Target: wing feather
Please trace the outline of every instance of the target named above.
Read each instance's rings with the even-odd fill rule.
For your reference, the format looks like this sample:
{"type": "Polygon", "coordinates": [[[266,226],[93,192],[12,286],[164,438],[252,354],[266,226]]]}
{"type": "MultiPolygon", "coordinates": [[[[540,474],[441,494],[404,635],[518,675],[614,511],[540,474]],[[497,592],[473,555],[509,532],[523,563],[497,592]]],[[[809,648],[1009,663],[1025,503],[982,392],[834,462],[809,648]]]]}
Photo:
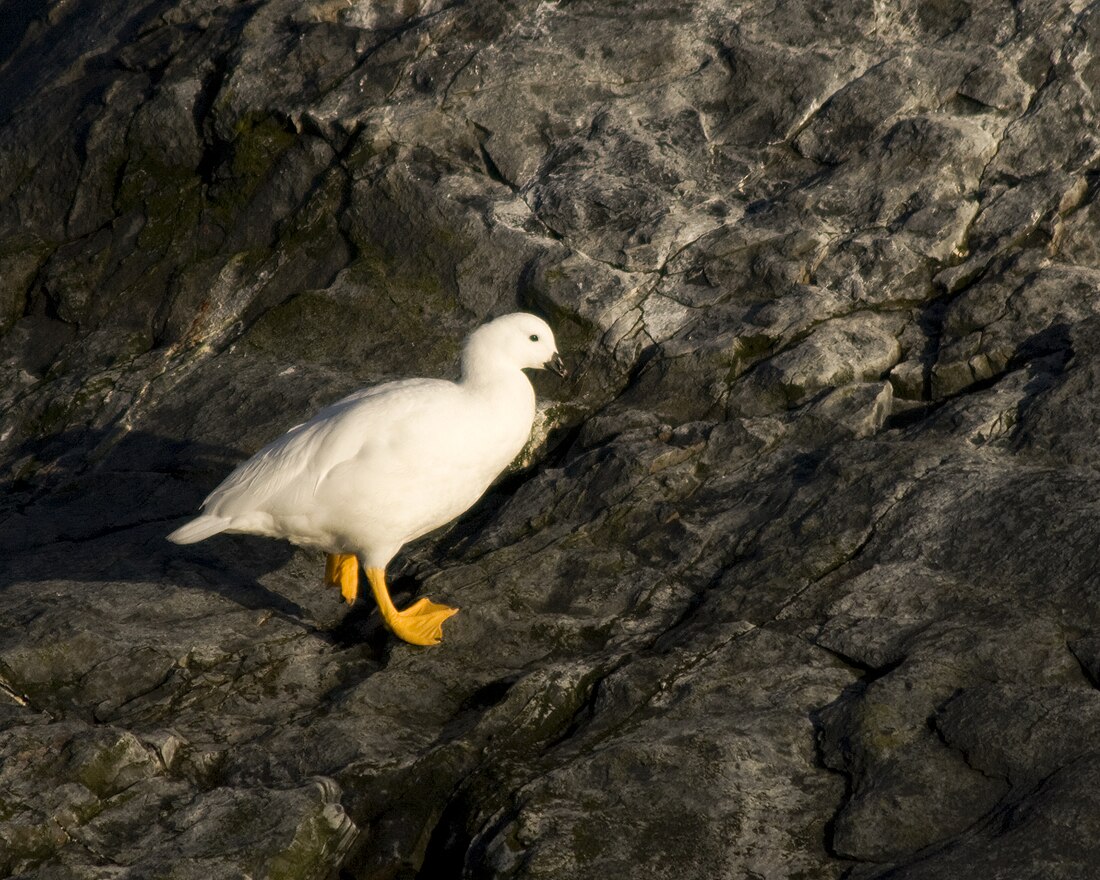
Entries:
{"type": "Polygon", "coordinates": [[[410,379],[388,383],[354,393],[325,408],[310,420],[294,427],[236,468],[204,501],[203,508],[206,514],[231,518],[245,515],[263,508],[267,501],[287,493],[313,495],[327,474],[340,464],[356,457],[371,438],[371,424],[391,423],[409,410],[422,406],[428,395],[443,389],[455,387],[453,383],[435,379],[410,379]]]}

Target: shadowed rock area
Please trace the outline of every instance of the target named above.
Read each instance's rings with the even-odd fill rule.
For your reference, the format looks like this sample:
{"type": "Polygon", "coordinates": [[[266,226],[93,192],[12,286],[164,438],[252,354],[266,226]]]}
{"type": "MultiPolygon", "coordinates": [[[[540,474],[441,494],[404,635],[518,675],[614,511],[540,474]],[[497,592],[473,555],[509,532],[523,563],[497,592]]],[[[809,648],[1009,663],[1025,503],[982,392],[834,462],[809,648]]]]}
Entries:
{"type": "Polygon", "coordinates": [[[760,880],[1069,880],[1092,877],[1100,860],[1100,198],[1100,6],[1077,2],[640,2],[276,0],[0,0],[0,667],[0,876],[54,880],[303,880],[745,878],[760,880]],[[543,413],[530,452],[456,525],[407,547],[390,570],[399,606],[419,593],[461,608],[438,648],[416,649],[389,636],[368,600],[348,611],[321,583],[322,555],[257,538],[224,536],[181,549],[163,539],[239,461],[323,405],[369,383],[411,375],[455,375],[461,339],[485,318],[520,307],[549,317],[573,377],[535,376],[543,413]]]}

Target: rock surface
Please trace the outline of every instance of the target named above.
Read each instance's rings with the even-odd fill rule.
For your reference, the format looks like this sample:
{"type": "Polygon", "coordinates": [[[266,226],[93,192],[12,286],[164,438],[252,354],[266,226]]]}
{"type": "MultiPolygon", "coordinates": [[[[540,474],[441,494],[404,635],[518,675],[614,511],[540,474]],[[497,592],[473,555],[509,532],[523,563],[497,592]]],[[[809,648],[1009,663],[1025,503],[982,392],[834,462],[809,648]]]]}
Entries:
{"type": "Polygon", "coordinates": [[[1100,439],[1100,6],[1076,2],[663,2],[216,0],[0,0],[0,462],[9,484],[0,501],[0,875],[65,880],[112,878],[723,878],[899,880],[1092,877],[1100,860],[1100,439]],[[322,404],[381,378],[453,372],[459,340],[482,319],[523,306],[550,317],[575,379],[535,378],[546,407],[532,452],[454,527],[407,547],[393,569],[400,600],[421,592],[463,608],[435,650],[395,643],[366,603],[348,612],[320,585],[321,557],[261,539],[224,536],[184,550],[162,539],[239,460],[322,404]]]}

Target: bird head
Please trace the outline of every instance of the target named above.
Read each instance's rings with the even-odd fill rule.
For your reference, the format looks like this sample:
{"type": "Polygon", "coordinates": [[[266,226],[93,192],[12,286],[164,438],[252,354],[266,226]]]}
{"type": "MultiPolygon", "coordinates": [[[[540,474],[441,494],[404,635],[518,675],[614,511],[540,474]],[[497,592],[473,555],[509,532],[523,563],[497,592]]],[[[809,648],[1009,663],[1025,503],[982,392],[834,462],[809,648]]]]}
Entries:
{"type": "Polygon", "coordinates": [[[519,369],[551,369],[564,379],[569,374],[558,352],[553,333],[547,323],[535,315],[520,312],[501,316],[479,327],[470,337],[464,355],[464,366],[472,366],[474,361],[491,358],[494,362],[504,362],[519,369]]]}

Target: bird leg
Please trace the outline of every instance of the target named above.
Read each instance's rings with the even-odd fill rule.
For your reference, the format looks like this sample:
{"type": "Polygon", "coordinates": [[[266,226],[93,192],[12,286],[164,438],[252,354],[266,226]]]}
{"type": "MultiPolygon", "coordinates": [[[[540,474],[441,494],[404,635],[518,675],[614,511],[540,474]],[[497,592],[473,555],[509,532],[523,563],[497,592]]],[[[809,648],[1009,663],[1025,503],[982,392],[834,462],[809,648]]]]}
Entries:
{"type": "Polygon", "coordinates": [[[325,581],[326,586],[339,586],[343,597],[347,604],[351,605],[355,602],[358,590],[359,561],[354,554],[328,554],[326,562],[325,581]]]}
{"type": "Polygon", "coordinates": [[[403,611],[398,611],[393,604],[386,585],[384,568],[366,568],[366,574],[384,621],[388,628],[398,637],[411,644],[428,646],[436,644],[442,639],[442,625],[445,620],[457,613],[458,609],[435,603],[426,598],[419,599],[403,611]]]}

